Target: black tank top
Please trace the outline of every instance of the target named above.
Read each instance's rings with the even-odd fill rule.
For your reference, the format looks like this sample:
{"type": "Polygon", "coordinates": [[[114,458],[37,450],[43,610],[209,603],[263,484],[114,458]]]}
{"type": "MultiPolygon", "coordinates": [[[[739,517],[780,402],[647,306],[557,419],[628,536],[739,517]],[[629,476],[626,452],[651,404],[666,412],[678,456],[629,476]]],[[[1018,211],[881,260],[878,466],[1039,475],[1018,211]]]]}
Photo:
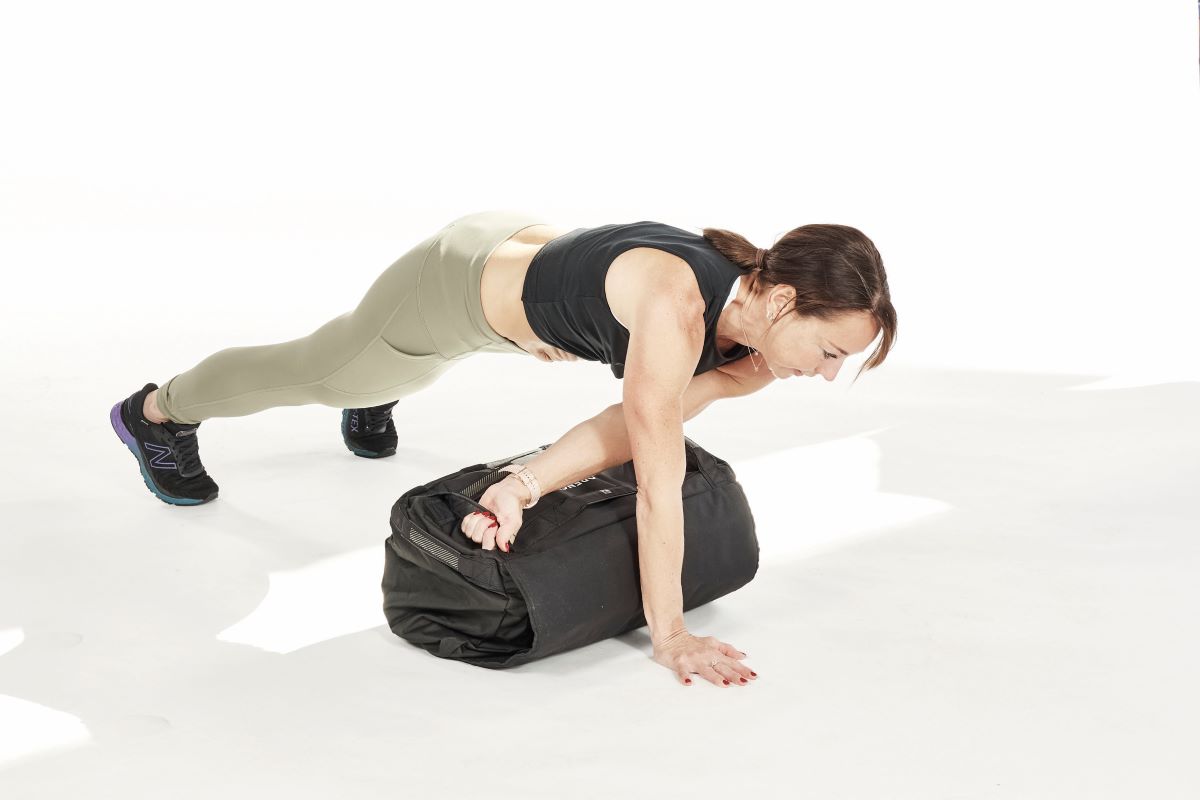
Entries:
{"type": "Polygon", "coordinates": [[[694,376],[748,355],[749,349],[741,344],[725,354],[718,351],[715,340],[716,323],[735,280],[744,272],[710,245],[701,235],[659,222],[642,221],[575,229],[546,243],[535,255],[525,277],[521,298],[531,330],[543,341],[587,360],[609,363],[615,376],[622,379],[630,332],[615,319],[605,296],[604,279],[611,262],[622,252],[637,247],[653,247],[681,257],[693,269],[704,303],[705,340],[694,376]]]}

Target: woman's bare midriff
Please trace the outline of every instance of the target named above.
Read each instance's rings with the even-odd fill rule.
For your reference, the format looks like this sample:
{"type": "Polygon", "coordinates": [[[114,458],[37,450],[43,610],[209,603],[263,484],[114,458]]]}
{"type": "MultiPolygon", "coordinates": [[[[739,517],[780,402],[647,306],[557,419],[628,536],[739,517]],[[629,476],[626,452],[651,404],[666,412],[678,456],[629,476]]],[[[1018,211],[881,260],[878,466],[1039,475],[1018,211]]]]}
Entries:
{"type": "Polygon", "coordinates": [[[545,360],[563,360],[566,354],[539,339],[530,328],[521,299],[526,272],[534,256],[546,242],[568,232],[573,229],[540,224],[524,228],[502,243],[494,250],[485,263],[481,279],[481,299],[485,318],[496,332],[509,339],[528,352],[545,360]]]}

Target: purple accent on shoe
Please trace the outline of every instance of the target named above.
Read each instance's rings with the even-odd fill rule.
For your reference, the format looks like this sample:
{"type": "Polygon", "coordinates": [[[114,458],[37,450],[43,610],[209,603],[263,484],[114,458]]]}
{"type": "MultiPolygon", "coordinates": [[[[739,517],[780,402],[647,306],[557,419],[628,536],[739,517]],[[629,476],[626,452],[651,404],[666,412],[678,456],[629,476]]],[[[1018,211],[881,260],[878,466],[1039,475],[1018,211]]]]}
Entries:
{"type": "Polygon", "coordinates": [[[154,454],[153,458],[149,461],[149,466],[161,469],[176,469],[176,462],[168,460],[171,456],[171,451],[165,447],[147,442],[143,445],[147,450],[154,454]]]}
{"type": "MultiPolygon", "coordinates": [[[[206,503],[217,497],[217,488],[210,478],[206,479],[212,490],[204,489],[208,496],[200,497],[177,497],[168,493],[157,485],[157,478],[151,476],[148,470],[145,455],[128,426],[140,424],[149,427],[150,423],[146,422],[142,416],[133,414],[132,407],[136,401],[136,395],[118,403],[110,410],[110,422],[116,434],[134,457],[138,464],[140,473],[147,488],[162,501],[175,506],[192,506],[206,503]],[[125,417],[127,411],[130,415],[131,422],[126,424],[125,417]]],[[[162,446],[156,446],[144,443],[158,451],[163,450],[162,446]]],[[[194,433],[193,429],[183,434],[194,433]]],[[[156,461],[162,459],[160,454],[156,461]]],[[[147,388],[154,388],[152,384],[147,388]]],[[[145,388],[142,393],[144,397],[145,388]]]]}
{"type": "Polygon", "coordinates": [[[136,440],[126,426],[123,420],[121,412],[121,407],[124,401],[121,401],[114,405],[110,413],[110,422],[120,438],[128,447],[136,449],[136,440]]]}

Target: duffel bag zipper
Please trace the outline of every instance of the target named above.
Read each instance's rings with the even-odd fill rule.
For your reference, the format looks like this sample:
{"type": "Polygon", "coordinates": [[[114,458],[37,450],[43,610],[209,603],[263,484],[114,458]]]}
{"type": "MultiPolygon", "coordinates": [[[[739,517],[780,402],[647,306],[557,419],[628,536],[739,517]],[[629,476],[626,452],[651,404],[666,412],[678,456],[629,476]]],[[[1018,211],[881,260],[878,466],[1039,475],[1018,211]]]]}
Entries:
{"type": "Polygon", "coordinates": [[[458,554],[437,542],[411,525],[408,531],[408,539],[415,545],[456,570],[461,572],[459,565],[459,558],[458,554]]]}

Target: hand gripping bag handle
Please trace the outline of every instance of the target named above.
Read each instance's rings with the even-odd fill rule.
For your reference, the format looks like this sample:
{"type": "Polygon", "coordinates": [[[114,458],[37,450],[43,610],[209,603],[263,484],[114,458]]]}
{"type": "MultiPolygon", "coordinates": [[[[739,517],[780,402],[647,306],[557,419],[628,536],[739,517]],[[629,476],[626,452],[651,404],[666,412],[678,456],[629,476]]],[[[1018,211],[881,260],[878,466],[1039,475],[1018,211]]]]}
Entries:
{"type": "MultiPolygon", "coordinates": [[[[495,556],[485,556],[483,549],[469,554],[447,551],[443,544],[429,542],[425,537],[412,543],[433,553],[476,584],[492,591],[503,592],[503,586],[495,556]]],[[[422,506],[433,498],[449,497],[472,508],[476,511],[492,513],[477,500],[490,486],[506,478],[509,473],[499,469],[526,456],[543,451],[543,447],[510,459],[504,459],[486,464],[492,469],[461,491],[445,489],[430,490],[413,499],[422,506]]],[[[710,453],[685,436],[685,454],[687,463],[699,471],[713,489],[729,480],[726,472],[710,453]]],[[[549,525],[561,524],[585,509],[589,503],[575,498],[566,498],[552,507],[540,512],[549,525]]],[[[410,542],[414,534],[409,531],[410,542]]]]}
{"type": "MultiPolygon", "coordinates": [[[[467,493],[445,489],[426,491],[412,498],[405,514],[408,518],[405,525],[400,530],[411,545],[422,550],[461,574],[465,578],[484,589],[503,594],[505,590],[495,558],[486,556],[482,549],[465,552],[449,547],[432,534],[433,527],[444,531],[446,522],[440,513],[432,510],[431,506],[436,498],[446,497],[479,511],[490,512],[467,493]]],[[[469,493],[481,492],[480,487],[485,487],[508,475],[495,470],[468,487],[469,493]]],[[[463,516],[450,503],[450,508],[455,512],[449,524],[458,524],[463,516]]]]}
{"type": "MultiPolygon", "coordinates": [[[[532,642],[508,629],[501,636],[508,644],[503,653],[473,654],[469,647],[456,654],[451,646],[474,633],[451,618],[448,632],[423,630],[409,619],[421,616],[405,604],[411,588],[395,592],[388,621],[396,633],[438,655],[464,660],[482,666],[511,666],[598,640],[643,623],[637,612],[637,554],[632,549],[630,491],[636,492],[631,462],[597,473],[597,483],[576,482],[550,493],[526,518],[537,530],[522,558],[520,545],[512,556],[468,546],[453,533],[467,513],[487,510],[477,500],[488,487],[509,474],[497,469],[539,453],[544,447],[522,455],[469,467],[405,494],[393,507],[391,549],[416,565],[404,574],[433,588],[444,581],[451,596],[450,612],[462,613],[461,593],[453,594],[455,578],[439,573],[438,560],[492,597],[474,594],[467,622],[492,624],[487,612],[509,620],[510,608],[528,608],[525,625],[536,634],[532,642]],[[612,486],[626,501],[612,505],[597,496],[605,490],[575,489],[579,486],[612,486]],[[574,525],[569,519],[595,502],[602,503],[583,525],[574,525]],[[608,598],[602,614],[588,609],[596,598],[608,598]],[[545,535],[556,531],[564,519],[569,540],[545,535]],[[410,546],[426,550],[424,556],[406,555],[410,546]],[[449,489],[466,481],[472,482],[462,491],[449,489]],[[582,577],[591,583],[577,584],[582,577]]],[[[747,528],[737,537],[713,539],[731,547],[728,553],[713,551],[707,558],[692,562],[692,573],[683,572],[685,610],[724,595],[751,579],[757,566],[757,547],[751,514],[730,467],[684,436],[688,473],[683,488],[685,513],[704,521],[713,516],[747,528]],[[701,481],[716,489],[711,495],[704,490],[701,481]]]]}
{"type": "MultiPolygon", "coordinates": [[[[479,587],[500,594],[506,594],[504,581],[500,573],[501,566],[497,550],[490,553],[478,547],[461,548],[448,546],[441,538],[431,534],[430,529],[446,530],[448,525],[458,526],[465,514],[463,506],[491,514],[489,510],[470,495],[506,477],[508,473],[495,470],[467,487],[467,492],[444,489],[434,489],[412,497],[407,512],[407,523],[399,529],[410,544],[443,563],[479,587]],[[453,501],[448,504],[453,513],[449,521],[435,508],[440,497],[453,501]]],[[[542,510],[541,518],[553,526],[583,510],[587,506],[568,499],[542,510]]]]}

